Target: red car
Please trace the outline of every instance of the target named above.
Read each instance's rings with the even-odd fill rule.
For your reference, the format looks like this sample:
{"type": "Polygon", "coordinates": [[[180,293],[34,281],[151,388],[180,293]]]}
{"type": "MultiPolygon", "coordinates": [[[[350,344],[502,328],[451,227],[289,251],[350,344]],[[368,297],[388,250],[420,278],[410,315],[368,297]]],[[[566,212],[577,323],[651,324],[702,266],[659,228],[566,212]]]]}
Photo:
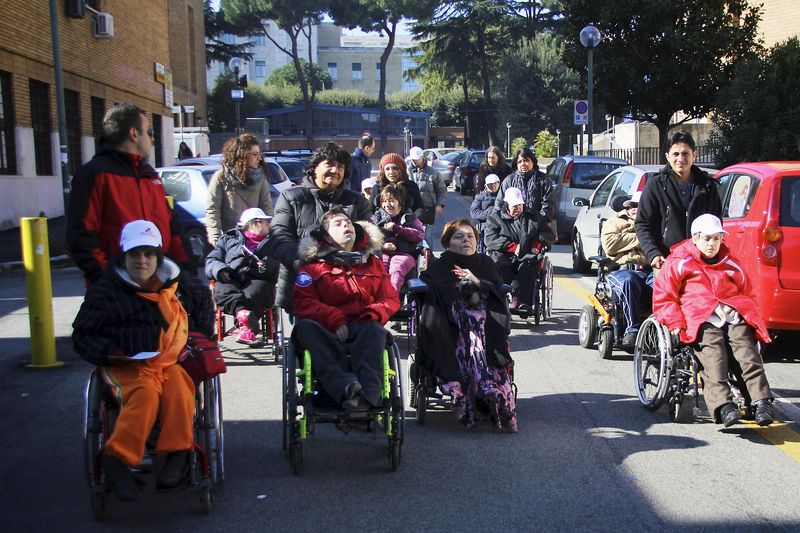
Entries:
{"type": "Polygon", "coordinates": [[[743,163],[727,167],[715,175],[723,206],[723,226],[731,234],[725,237],[725,242],[739,260],[754,286],[759,306],[768,327],[773,334],[780,330],[800,330],[800,162],[765,162],[761,163],[743,163]]]}

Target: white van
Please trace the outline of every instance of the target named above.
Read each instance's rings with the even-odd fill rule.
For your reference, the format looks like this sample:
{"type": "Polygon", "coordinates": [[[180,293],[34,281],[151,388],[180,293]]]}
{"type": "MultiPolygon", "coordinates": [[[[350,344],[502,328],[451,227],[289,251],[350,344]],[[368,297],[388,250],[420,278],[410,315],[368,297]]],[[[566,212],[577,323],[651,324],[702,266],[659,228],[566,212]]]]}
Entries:
{"type": "Polygon", "coordinates": [[[185,142],[192,151],[194,157],[207,157],[210,153],[209,136],[204,132],[185,132],[176,131],[174,134],[174,161],[178,160],[179,149],[181,142],[185,142]]]}

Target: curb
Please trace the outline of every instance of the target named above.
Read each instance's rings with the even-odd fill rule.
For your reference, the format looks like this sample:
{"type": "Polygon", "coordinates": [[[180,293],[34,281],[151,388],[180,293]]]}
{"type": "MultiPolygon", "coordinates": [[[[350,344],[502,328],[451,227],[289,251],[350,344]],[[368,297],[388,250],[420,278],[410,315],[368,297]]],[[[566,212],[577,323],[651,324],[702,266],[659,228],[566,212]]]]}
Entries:
{"type": "MultiPolygon", "coordinates": [[[[51,269],[57,269],[75,266],[75,264],[71,257],[64,255],[50,258],[50,263],[51,269]]],[[[23,272],[25,269],[23,261],[14,261],[12,262],[0,263],[0,274],[6,274],[18,272],[23,272]]]]}

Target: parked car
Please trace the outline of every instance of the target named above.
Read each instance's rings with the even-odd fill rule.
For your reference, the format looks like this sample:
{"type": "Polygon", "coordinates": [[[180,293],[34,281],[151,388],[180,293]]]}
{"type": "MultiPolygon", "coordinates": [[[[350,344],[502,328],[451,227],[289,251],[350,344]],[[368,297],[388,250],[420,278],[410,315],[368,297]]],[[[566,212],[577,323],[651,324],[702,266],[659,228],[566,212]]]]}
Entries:
{"type": "Polygon", "coordinates": [[[737,258],[742,269],[747,272],[767,326],[772,334],[779,334],[781,330],[800,330],[800,314],[796,313],[800,305],[800,162],[766,162],[762,163],[742,163],[725,168],[715,175],[723,207],[723,225],[728,233],[723,240],[737,258]]]}
{"type": "Polygon", "coordinates": [[[189,158],[179,161],[175,162],[172,166],[196,166],[200,165],[217,166],[221,166],[222,160],[222,154],[215,154],[205,157],[199,157],[189,158]]]}
{"type": "Polygon", "coordinates": [[[309,162],[315,151],[306,149],[293,149],[291,150],[267,150],[262,152],[262,156],[273,157],[285,157],[303,160],[307,163],[309,162]]]}
{"type": "Polygon", "coordinates": [[[610,204],[613,197],[631,195],[635,192],[643,190],[646,180],[659,171],[662,167],[658,165],[644,165],[640,166],[623,166],[611,172],[591,194],[588,198],[577,196],[572,200],[573,205],[580,209],[575,222],[571,238],[572,248],[573,270],[579,273],[588,273],[592,266],[588,258],[599,254],[601,245],[600,236],[602,222],[612,217],[615,213],[610,204]]]}
{"type": "Polygon", "coordinates": [[[434,160],[439,159],[443,156],[449,153],[465,150],[462,148],[431,148],[423,151],[423,156],[427,159],[429,163],[432,163],[434,160]]]}
{"type": "Polygon", "coordinates": [[[474,182],[480,165],[484,160],[486,156],[486,150],[469,150],[462,153],[453,174],[454,189],[462,194],[469,192],[474,192],[474,182]]]}
{"type": "Polygon", "coordinates": [[[454,171],[464,152],[466,152],[462,150],[446,153],[440,158],[434,160],[430,163],[433,169],[437,171],[441,175],[444,180],[446,185],[448,186],[452,183],[454,171]]]}
{"type": "Polygon", "coordinates": [[[302,182],[303,172],[307,165],[307,161],[291,157],[278,156],[278,157],[271,158],[281,167],[293,184],[298,185],[302,182]]]}
{"type": "Polygon", "coordinates": [[[552,181],[557,200],[556,219],[558,239],[565,240],[570,238],[580,208],[572,203],[573,198],[580,196],[586,198],[610,172],[628,164],[625,160],[614,158],[587,156],[576,156],[570,155],[556,158],[549,166],[547,170],[547,175],[552,181]]]}

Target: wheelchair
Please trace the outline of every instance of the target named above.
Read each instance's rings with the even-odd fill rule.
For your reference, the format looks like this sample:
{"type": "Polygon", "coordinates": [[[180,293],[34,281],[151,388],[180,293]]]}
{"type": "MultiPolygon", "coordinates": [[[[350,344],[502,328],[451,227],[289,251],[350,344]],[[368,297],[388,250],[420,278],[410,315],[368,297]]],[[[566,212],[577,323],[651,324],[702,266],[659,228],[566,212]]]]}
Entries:
{"type": "Polygon", "coordinates": [[[401,306],[395,314],[390,317],[389,321],[397,324],[397,331],[401,331],[404,324],[406,326],[407,336],[407,340],[410,344],[411,337],[415,336],[417,315],[415,311],[416,304],[411,296],[409,285],[413,280],[417,280],[421,272],[427,269],[428,262],[430,257],[430,249],[424,239],[421,244],[417,247],[416,260],[416,268],[408,272],[405,277],[404,283],[399,292],[401,306]]]}
{"type": "MultiPolygon", "coordinates": [[[[535,325],[539,325],[540,321],[546,321],[552,316],[553,302],[553,264],[546,255],[548,247],[543,249],[537,254],[528,254],[521,259],[530,261],[536,268],[533,301],[530,311],[524,311],[509,308],[509,312],[527,321],[533,315],[535,325]]],[[[518,296],[519,282],[515,277],[511,284],[511,291],[507,293],[507,300],[510,305],[514,296],[518,296]]]]}
{"type": "Polygon", "coordinates": [[[386,341],[383,357],[382,405],[365,411],[351,411],[343,408],[327,394],[314,375],[310,352],[295,346],[291,338],[284,344],[283,365],[283,449],[289,451],[290,464],[293,475],[299,475],[303,469],[302,443],[310,436],[315,436],[316,424],[331,423],[346,434],[355,427],[362,427],[376,435],[379,430],[386,435],[388,442],[388,454],[391,471],[396,472],[400,465],[405,426],[404,396],[400,354],[391,334],[387,332],[386,341]]]}
{"type": "MultiPolygon", "coordinates": [[[[280,308],[274,306],[261,309],[260,334],[260,344],[266,346],[271,346],[271,350],[273,359],[276,363],[280,361],[282,352],[278,334],[279,326],[276,317],[280,315],[280,308]]],[[[215,318],[216,340],[219,344],[227,335],[235,334],[238,329],[235,318],[233,317],[234,324],[229,328],[226,325],[226,316],[221,309],[217,307],[215,301],[215,318]]],[[[212,300],[216,284],[214,280],[210,280],[212,300]]]]}
{"type": "MultiPolygon", "coordinates": [[[[588,260],[598,263],[598,272],[595,293],[590,295],[589,299],[592,305],[584,305],[581,309],[579,317],[578,335],[580,345],[590,350],[596,342],[600,356],[604,359],[610,359],[614,350],[624,350],[630,352],[630,348],[623,347],[622,342],[627,326],[619,296],[612,288],[608,280],[607,266],[614,261],[606,257],[594,256],[588,260]]],[[[650,316],[652,312],[652,298],[640,301],[640,312],[643,317],[650,316]]]]}
{"type": "MultiPolygon", "coordinates": [[[[643,322],[638,334],[634,351],[634,377],[637,396],[641,404],[650,411],[656,411],[666,402],[668,406],[670,420],[674,422],[688,422],[695,418],[703,418],[711,416],[707,410],[701,409],[699,401],[701,384],[701,379],[699,374],[700,364],[691,347],[684,344],[669,332],[666,326],[659,323],[653,315],[643,322]],[[691,414],[687,412],[691,401],[691,414]]],[[[745,418],[753,418],[753,412],[749,395],[741,375],[741,370],[735,359],[729,353],[729,371],[728,381],[737,407],[745,413],[745,418]]]]}
{"type": "MultiPolygon", "coordinates": [[[[222,400],[219,375],[212,379],[196,384],[194,427],[194,443],[188,454],[189,468],[186,477],[177,487],[157,491],[162,492],[184,489],[191,486],[200,486],[201,514],[210,514],[215,489],[224,481],[224,442],[222,400]]],[[[86,480],[91,492],[91,503],[97,521],[102,520],[106,510],[107,491],[104,485],[104,467],[107,460],[105,444],[113,432],[120,407],[113,397],[109,386],[103,381],[98,367],[90,373],[84,392],[84,460],[86,480]]],[[[140,473],[152,470],[152,450],[146,449],[143,461],[135,470],[140,473]]]]}

